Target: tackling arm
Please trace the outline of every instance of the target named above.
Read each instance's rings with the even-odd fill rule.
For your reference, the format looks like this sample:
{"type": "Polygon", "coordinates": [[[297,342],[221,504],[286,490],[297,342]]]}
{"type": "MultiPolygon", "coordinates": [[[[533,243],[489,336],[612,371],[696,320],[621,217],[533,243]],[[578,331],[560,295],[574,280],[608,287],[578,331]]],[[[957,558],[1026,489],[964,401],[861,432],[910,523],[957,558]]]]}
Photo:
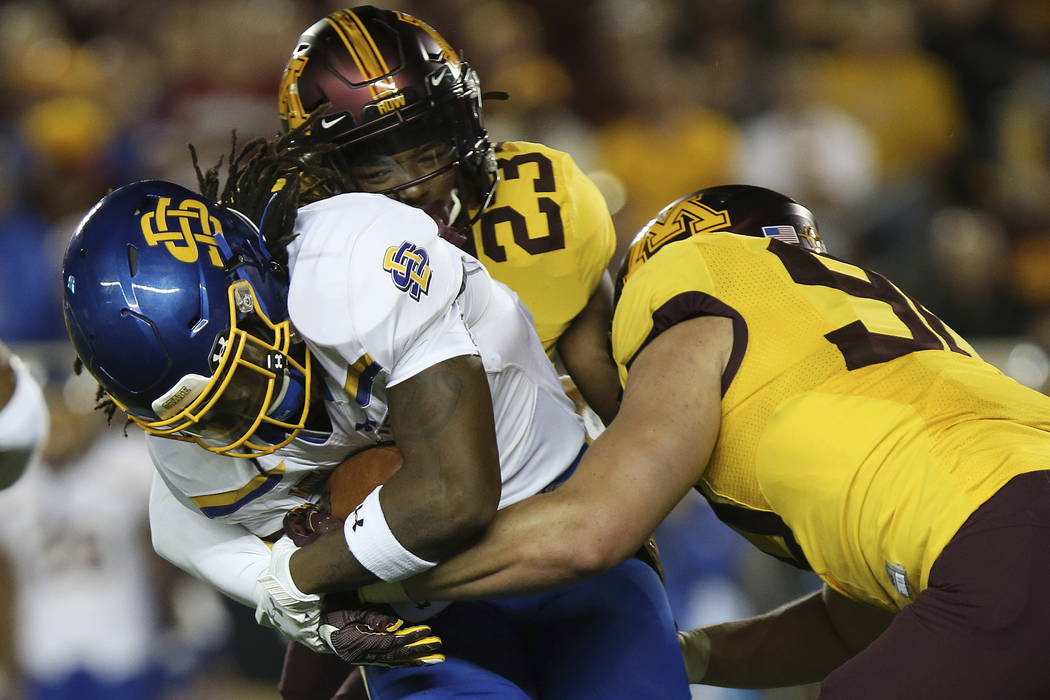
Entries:
{"type": "Polygon", "coordinates": [[[887,627],[892,618],[891,613],[853,601],[825,586],[823,590],[814,593],[761,616],[678,633],[690,683],[740,688],[766,688],[798,685],[822,680],[825,676],[865,647],[887,627]]]}
{"type": "Polygon", "coordinates": [[[516,595],[554,588],[602,572],[631,556],[702,474],[712,450],[720,420],[720,378],[732,344],[732,328],[729,319],[707,317],[686,321],[664,332],[643,349],[631,367],[622,404],[615,420],[588,450],[573,476],[554,492],[533,497],[500,511],[479,543],[433,569],[404,582],[404,591],[415,600],[442,600],[516,595]]]}
{"type": "Polygon", "coordinates": [[[619,405],[620,386],[616,366],[610,353],[609,338],[613,304],[613,285],[609,272],[604,272],[595,291],[584,308],[573,320],[558,341],[557,350],[566,368],[587,404],[596,412],[605,425],[611,424],[619,405]]]}

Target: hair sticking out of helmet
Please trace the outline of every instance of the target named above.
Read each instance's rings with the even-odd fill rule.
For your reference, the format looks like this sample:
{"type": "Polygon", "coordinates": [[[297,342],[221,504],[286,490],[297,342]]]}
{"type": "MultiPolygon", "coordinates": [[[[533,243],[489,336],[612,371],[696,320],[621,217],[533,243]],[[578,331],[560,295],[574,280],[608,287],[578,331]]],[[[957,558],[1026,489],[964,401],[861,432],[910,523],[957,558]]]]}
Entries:
{"type": "Polygon", "coordinates": [[[63,262],[63,302],[67,329],[79,359],[117,405],[148,433],[194,442],[213,452],[241,457],[264,455],[289,442],[303,428],[309,405],[311,362],[308,350],[296,347],[287,313],[287,281],[263,244],[257,227],[245,216],[170,182],[144,181],[122,187],[100,200],[80,223],[69,244],[63,262]]]}
{"type": "Polygon", "coordinates": [[[383,193],[419,207],[432,203],[422,198],[442,189],[443,205],[454,208],[447,191],[453,185],[470,216],[460,217],[456,223],[469,222],[489,203],[496,180],[496,158],[482,123],[480,86],[476,73],[440,34],[422,20],[405,13],[363,6],[333,12],[307,29],[299,39],[284,72],[280,86],[279,112],[287,130],[301,126],[312,116],[322,113],[303,139],[334,147],[324,160],[337,175],[333,191],[365,191],[383,193]],[[448,186],[438,187],[434,183],[444,175],[454,175],[448,186]]]}
{"type": "Polygon", "coordinates": [[[827,252],[819,233],[813,214],[804,206],[787,196],[769,189],[750,185],[724,185],[702,189],[680,198],[669,204],[641,229],[632,241],[619,272],[617,283],[617,290],[635,270],[667,244],[702,233],[723,232],[776,239],[820,253],[827,252]]]}

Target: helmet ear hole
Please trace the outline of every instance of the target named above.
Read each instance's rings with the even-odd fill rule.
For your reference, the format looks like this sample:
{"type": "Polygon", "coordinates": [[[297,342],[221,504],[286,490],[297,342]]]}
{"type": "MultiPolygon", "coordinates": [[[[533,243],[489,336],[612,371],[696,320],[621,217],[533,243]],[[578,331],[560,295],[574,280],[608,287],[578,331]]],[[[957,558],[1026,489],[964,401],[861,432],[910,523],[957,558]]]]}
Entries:
{"type": "Polygon", "coordinates": [[[133,277],[137,274],[138,264],[138,249],[133,245],[129,243],[127,247],[128,261],[128,265],[131,276],[133,277]]]}

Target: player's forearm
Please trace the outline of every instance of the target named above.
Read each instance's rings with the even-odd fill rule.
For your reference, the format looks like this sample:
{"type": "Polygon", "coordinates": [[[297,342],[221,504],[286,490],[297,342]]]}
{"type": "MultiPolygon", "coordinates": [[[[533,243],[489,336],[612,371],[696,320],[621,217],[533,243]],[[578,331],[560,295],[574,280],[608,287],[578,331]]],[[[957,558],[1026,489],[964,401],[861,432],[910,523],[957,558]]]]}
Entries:
{"type": "MultiPolygon", "coordinates": [[[[577,580],[581,578],[567,566],[558,566],[552,559],[535,556],[538,550],[523,545],[516,536],[529,528],[501,527],[497,522],[476,545],[452,557],[436,567],[415,575],[396,586],[379,585],[380,595],[369,599],[375,602],[403,602],[411,600],[450,600],[522,594],[553,587],[570,579],[577,580]]],[[[341,531],[324,535],[294,554],[290,561],[290,571],[297,587],[305,593],[318,593],[362,587],[376,582],[377,578],[350,553],[341,531]]],[[[569,556],[563,561],[573,561],[569,556]]]]}
{"type": "Polygon", "coordinates": [[[384,485],[369,495],[359,507],[350,513],[344,526],[339,531],[326,534],[296,552],[289,561],[290,572],[297,587],[304,593],[318,593],[354,589],[377,580],[392,581],[402,579],[430,568],[437,562],[457,553],[477,539],[491,521],[496,509],[496,502],[485,503],[486,499],[474,497],[469,489],[458,489],[456,495],[439,483],[422,484],[404,477],[407,473],[403,467],[384,485]]]}
{"type": "Polygon", "coordinates": [[[588,303],[572,322],[558,341],[557,349],[562,361],[584,400],[597,414],[605,425],[611,423],[618,409],[621,388],[615,363],[612,358],[608,346],[608,330],[611,323],[613,286],[609,273],[605,273],[588,303]]]}
{"type": "Polygon", "coordinates": [[[552,493],[537,495],[500,511],[477,544],[404,584],[413,600],[446,600],[526,594],[556,588],[602,573],[631,557],[682,496],[695,476],[697,459],[678,460],[688,465],[675,471],[668,467],[673,461],[666,451],[668,442],[660,434],[636,436],[628,426],[634,423],[617,419],[588,450],[573,476],[552,493]]]}
{"type": "Polygon", "coordinates": [[[791,686],[820,681],[832,670],[849,658],[851,654],[829,620],[820,591],[761,616],[705,627],[699,633],[687,632],[680,637],[690,682],[737,688],[767,688],[791,686]]]}
{"type": "Polygon", "coordinates": [[[404,458],[402,466],[380,487],[374,489],[348,517],[341,533],[328,533],[298,551],[289,559],[289,569],[296,586],[304,593],[317,593],[356,588],[376,580],[399,581],[426,570],[474,542],[491,522],[499,503],[501,484],[499,459],[488,379],[478,356],[462,355],[437,363],[392,387],[388,396],[392,435],[404,458]]]}
{"type": "Polygon", "coordinates": [[[407,598],[413,600],[451,600],[524,595],[568,585],[604,571],[628,556],[608,549],[600,551],[590,547],[582,508],[576,508],[570,499],[563,498],[560,491],[536,496],[502,510],[478,543],[432,569],[402,582],[407,598]],[[566,537],[564,533],[574,533],[578,537],[566,537]]]}
{"type": "Polygon", "coordinates": [[[293,554],[289,562],[289,570],[295,584],[303,593],[314,594],[344,590],[350,590],[378,581],[377,577],[356,559],[350,551],[342,531],[338,530],[323,535],[313,542],[293,554]]]}

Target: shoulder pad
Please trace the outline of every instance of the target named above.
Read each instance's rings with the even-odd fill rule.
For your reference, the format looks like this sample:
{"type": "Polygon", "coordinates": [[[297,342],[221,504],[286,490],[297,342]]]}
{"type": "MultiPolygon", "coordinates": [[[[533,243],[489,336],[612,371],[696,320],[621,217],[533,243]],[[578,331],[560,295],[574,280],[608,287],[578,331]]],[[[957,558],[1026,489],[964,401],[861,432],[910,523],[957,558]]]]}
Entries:
{"type": "Polygon", "coordinates": [[[380,195],[354,193],[341,195],[302,208],[297,221],[298,237],[289,248],[291,275],[288,304],[291,321],[306,338],[321,345],[335,346],[354,341],[363,342],[384,326],[390,338],[443,312],[458,294],[462,281],[462,253],[440,238],[438,227],[425,212],[380,195]]]}

